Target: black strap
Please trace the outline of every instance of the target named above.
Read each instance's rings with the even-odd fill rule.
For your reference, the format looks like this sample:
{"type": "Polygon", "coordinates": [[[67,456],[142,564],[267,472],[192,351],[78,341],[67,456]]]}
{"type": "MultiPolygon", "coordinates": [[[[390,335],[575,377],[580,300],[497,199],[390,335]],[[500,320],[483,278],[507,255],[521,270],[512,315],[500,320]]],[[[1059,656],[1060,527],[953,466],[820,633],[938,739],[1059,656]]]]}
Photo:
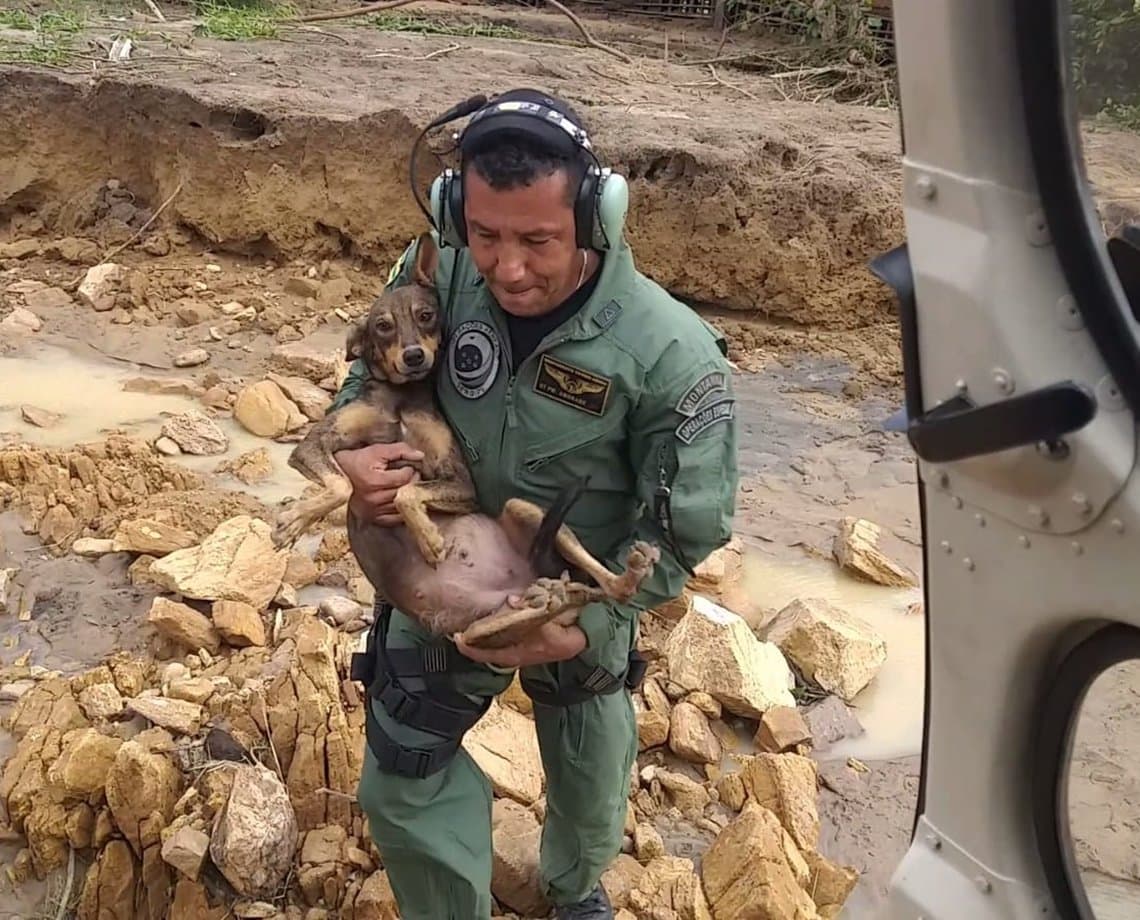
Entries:
{"type": "Polygon", "coordinates": [[[527,677],[520,676],[520,682],[527,695],[536,703],[550,707],[565,707],[579,704],[595,696],[612,694],[623,688],[632,692],[639,686],[644,678],[648,664],[646,660],[637,649],[631,649],[624,678],[616,676],[601,666],[597,666],[576,686],[564,686],[555,691],[544,690],[527,677]]]}
{"type": "Polygon", "coordinates": [[[423,779],[443,769],[454,756],[461,744],[461,736],[450,740],[435,748],[427,749],[403,746],[392,740],[383,730],[368,703],[366,707],[365,724],[366,740],[381,772],[411,778],[423,779]]]}

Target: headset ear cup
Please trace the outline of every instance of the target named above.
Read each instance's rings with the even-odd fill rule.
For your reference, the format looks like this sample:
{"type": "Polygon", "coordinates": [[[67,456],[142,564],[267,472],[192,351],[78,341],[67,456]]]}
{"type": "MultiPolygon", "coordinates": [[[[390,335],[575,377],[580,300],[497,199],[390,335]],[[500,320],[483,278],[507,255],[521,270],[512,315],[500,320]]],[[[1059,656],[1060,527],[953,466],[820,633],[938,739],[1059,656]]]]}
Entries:
{"type": "Polygon", "coordinates": [[[466,227],[464,207],[463,176],[460,170],[449,170],[450,178],[448,188],[448,196],[449,228],[453,235],[455,248],[463,248],[467,246],[468,238],[466,227]]]}
{"type": "Polygon", "coordinates": [[[613,249],[618,248],[623,232],[628,211],[629,197],[628,183],[625,177],[608,169],[604,169],[596,182],[600,187],[593,196],[596,211],[591,225],[594,229],[594,247],[600,250],[613,249]]]}
{"type": "Polygon", "coordinates": [[[462,232],[462,228],[457,226],[453,215],[457,212],[462,220],[462,191],[460,187],[460,199],[458,213],[453,201],[455,186],[462,184],[453,170],[448,169],[435,178],[431,186],[429,199],[432,221],[442,244],[456,249],[463,248],[465,244],[465,236],[462,232]]]}
{"type": "Polygon", "coordinates": [[[597,213],[596,209],[599,174],[596,166],[591,166],[586,169],[579,186],[574,205],[576,243],[579,249],[601,248],[597,245],[598,235],[596,223],[597,213]]]}

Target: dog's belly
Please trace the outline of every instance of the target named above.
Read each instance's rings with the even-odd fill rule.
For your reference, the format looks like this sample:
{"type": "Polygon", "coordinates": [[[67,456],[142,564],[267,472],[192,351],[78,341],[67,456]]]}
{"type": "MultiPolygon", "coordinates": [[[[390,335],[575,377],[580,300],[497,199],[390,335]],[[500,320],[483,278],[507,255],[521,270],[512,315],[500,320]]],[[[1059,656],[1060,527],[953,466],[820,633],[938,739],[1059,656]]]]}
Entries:
{"type": "Polygon", "coordinates": [[[499,609],[511,595],[521,595],[536,578],[527,559],[514,548],[495,519],[481,515],[449,516],[431,515],[445,539],[447,557],[434,569],[424,561],[406,528],[386,528],[359,524],[349,514],[349,540],[363,571],[378,592],[393,604],[437,635],[450,635],[462,631],[474,621],[499,609]]]}

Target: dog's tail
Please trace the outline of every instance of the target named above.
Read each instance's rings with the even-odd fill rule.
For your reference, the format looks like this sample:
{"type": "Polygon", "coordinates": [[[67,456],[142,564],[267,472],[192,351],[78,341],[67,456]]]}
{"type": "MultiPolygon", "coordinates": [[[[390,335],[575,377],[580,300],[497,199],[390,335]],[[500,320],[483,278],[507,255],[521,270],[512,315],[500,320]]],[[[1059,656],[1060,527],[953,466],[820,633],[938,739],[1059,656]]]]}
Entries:
{"type": "Polygon", "coordinates": [[[568,565],[556,548],[556,536],[570,511],[584,493],[590,481],[590,475],[580,478],[561,490],[545,513],[532,541],[528,556],[529,561],[536,574],[541,577],[557,578],[568,565]]]}

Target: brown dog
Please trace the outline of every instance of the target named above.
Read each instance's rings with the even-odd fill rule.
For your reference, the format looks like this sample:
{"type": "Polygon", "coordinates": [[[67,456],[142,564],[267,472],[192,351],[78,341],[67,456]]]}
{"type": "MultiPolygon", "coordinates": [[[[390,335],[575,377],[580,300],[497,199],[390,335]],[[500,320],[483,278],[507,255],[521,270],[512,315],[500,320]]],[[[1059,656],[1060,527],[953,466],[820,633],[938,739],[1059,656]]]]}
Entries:
{"type": "Polygon", "coordinates": [[[348,514],[349,543],[364,573],[380,595],[436,635],[461,634],[471,646],[500,647],[512,644],[528,631],[556,618],[568,624],[584,604],[607,597],[619,602],[629,601],[660,556],[656,547],[639,541],[631,548],[623,574],[614,574],[590,554],[562,520],[582,489],[580,483],[562,493],[547,512],[522,499],[510,499],[496,518],[479,513],[471,476],[451,430],[436,409],[432,379],[441,342],[439,313],[433,281],[438,255],[432,236],[424,233],[419,242],[413,284],[382,293],[348,337],[346,359],[363,358],[371,375],[358,398],[318,421],[290,455],[290,465],[322,488],[316,495],[296,502],[280,514],[273,538],[278,547],[291,543],[313,524],[347,501],[353,488],[334,458],[335,452],[402,440],[425,455],[417,467],[421,478],[400,488],[394,500],[405,526],[383,527],[365,523],[348,514]],[[574,568],[572,581],[559,559],[574,568]]]}

